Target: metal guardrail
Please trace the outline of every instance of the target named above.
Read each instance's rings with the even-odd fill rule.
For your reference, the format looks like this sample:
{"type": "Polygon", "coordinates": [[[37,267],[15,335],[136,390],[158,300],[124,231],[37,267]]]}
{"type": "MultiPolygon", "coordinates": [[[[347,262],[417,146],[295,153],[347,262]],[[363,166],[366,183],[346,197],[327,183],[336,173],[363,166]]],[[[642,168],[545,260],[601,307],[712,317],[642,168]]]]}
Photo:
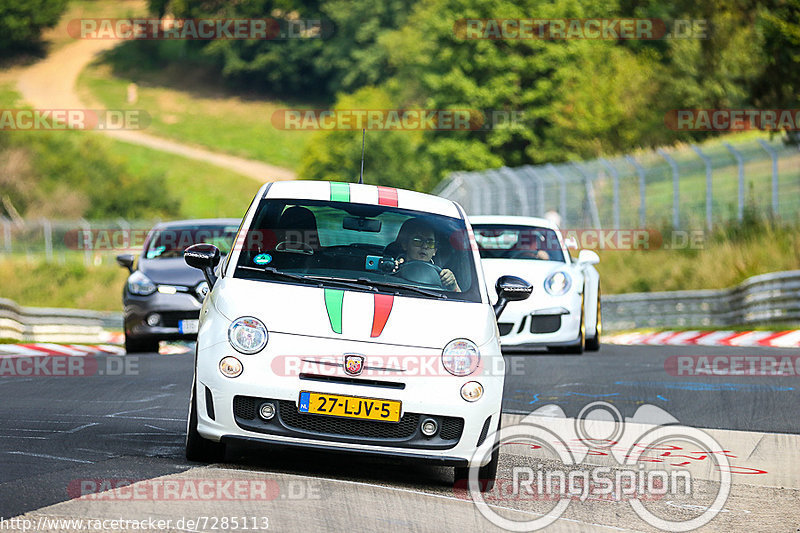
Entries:
{"type": "Polygon", "coordinates": [[[739,285],[730,289],[659,292],[607,295],[602,297],[603,324],[606,331],[615,331],[648,327],[718,327],[770,323],[800,323],[800,270],[764,274],[749,278],[739,285]]]}
{"type": "Polygon", "coordinates": [[[90,343],[105,342],[108,330],[122,330],[122,314],[118,312],[104,312],[59,308],[43,308],[23,307],[10,300],[0,298],[0,338],[11,339],[22,342],[47,342],[90,343]]]}

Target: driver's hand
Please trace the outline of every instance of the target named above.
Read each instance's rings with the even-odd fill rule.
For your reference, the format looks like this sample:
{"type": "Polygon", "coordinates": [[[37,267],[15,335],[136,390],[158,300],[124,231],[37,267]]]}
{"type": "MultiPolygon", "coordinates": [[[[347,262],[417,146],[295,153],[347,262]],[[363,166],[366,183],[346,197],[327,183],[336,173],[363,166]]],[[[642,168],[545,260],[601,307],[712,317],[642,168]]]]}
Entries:
{"type": "Polygon", "coordinates": [[[440,278],[444,287],[449,290],[455,292],[461,292],[461,291],[457,283],[456,278],[452,271],[448,269],[442,269],[440,273],[440,278]]]}
{"type": "Polygon", "coordinates": [[[404,261],[404,259],[405,258],[401,257],[397,259],[396,258],[394,268],[392,271],[392,273],[396,273],[401,265],[404,261]]]}
{"type": "Polygon", "coordinates": [[[549,260],[549,255],[546,251],[542,250],[538,250],[536,255],[537,259],[544,260],[549,260]]]}

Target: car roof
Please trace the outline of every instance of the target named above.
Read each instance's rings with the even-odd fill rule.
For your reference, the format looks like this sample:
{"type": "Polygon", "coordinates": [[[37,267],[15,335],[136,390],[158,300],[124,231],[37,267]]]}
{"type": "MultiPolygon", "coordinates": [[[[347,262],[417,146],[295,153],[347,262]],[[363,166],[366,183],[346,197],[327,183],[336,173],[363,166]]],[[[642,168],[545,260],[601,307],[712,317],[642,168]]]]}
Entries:
{"type": "Polygon", "coordinates": [[[168,229],[177,227],[194,226],[235,226],[238,228],[242,220],[238,218],[210,218],[208,219],[191,219],[163,222],[155,225],[153,229],[168,229]]]}
{"type": "Polygon", "coordinates": [[[462,213],[457,204],[451,200],[432,195],[404,189],[366,184],[324,181],[314,181],[298,180],[267,183],[260,192],[261,197],[267,199],[302,199],[328,201],[340,201],[356,203],[389,206],[437,214],[459,219],[463,218],[462,213]]]}
{"type": "Polygon", "coordinates": [[[487,224],[501,224],[527,226],[533,226],[551,229],[558,231],[558,226],[549,220],[537,217],[517,216],[495,215],[479,215],[475,216],[469,216],[470,225],[487,224]]]}

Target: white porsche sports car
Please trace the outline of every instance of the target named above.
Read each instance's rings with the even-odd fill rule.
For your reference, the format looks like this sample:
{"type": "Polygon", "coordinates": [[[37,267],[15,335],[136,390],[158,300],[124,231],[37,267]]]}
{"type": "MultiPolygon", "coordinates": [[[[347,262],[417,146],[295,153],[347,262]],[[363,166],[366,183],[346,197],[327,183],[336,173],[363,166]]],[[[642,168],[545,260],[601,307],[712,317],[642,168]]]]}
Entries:
{"type": "Polygon", "coordinates": [[[405,190],[352,183],[298,181],[264,184],[243,219],[233,248],[221,265],[219,251],[211,244],[199,244],[185,250],[186,263],[203,271],[211,288],[200,313],[194,380],[187,428],[186,455],[192,461],[222,460],[227,443],[242,442],[417,459],[456,467],[456,479],[465,479],[477,469],[483,491],[493,486],[499,455],[489,436],[499,427],[505,370],[495,319],[507,304],[529,297],[532,287],[524,280],[511,276],[498,279],[499,302],[492,306],[480,265],[480,256],[462,207],[450,200],[405,190]]]}
{"type": "Polygon", "coordinates": [[[487,281],[490,285],[503,273],[522,277],[533,285],[535,295],[526,301],[510,303],[498,324],[504,351],[524,351],[529,349],[547,347],[551,352],[568,353],[581,353],[585,350],[595,351],[599,349],[602,324],[599,274],[593,266],[599,262],[599,256],[592,250],[582,250],[576,260],[571,257],[564,239],[557,226],[548,220],[540,218],[511,216],[476,216],[470,217],[487,281]]]}

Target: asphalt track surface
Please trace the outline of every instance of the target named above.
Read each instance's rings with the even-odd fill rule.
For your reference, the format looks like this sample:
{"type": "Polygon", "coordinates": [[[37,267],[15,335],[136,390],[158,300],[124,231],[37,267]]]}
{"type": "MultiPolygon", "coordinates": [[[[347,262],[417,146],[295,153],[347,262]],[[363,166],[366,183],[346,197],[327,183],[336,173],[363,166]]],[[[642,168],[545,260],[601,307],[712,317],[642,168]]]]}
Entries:
{"type": "MultiPolygon", "coordinates": [[[[86,377],[0,377],[0,517],[28,516],[111,517],[167,517],[245,515],[254,519],[267,514],[273,531],[389,529],[435,531],[494,528],[463,494],[453,490],[451,469],[315,452],[229,449],[225,464],[206,466],[186,461],[183,455],[185,420],[192,370],[191,352],[179,355],[97,356],[97,371],[86,377]],[[279,491],[267,507],[261,502],[126,502],[74,500],[80,480],[131,480],[176,479],[268,479],[279,491]]],[[[800,381],[797,376],[714,376],[694,377],[672,376],[665,368],[665,360],[674,355],[798,355],[797,350],[740,348],[603,346],[600,352],[574,356],[538,354],[508,356],[504,411],[525,414],[538,409],[544,425],[560,411],[573,418],[588,404],[601,400],[617,408],[623,417],[629,417],[644,404],[659,407],[687,426],[725,430],[713,433],[735,461],[753,471],[765,471],[761,476],[733,476],[733,490],[724,510],[702,530],[795,531],[800,525],[800,420],[797,415],[800,381]]],[[[601,503],[586,501],[570,508],[551,530],[656,530],[632,513],[626,503],[601,503]]],[[[540,512],[517,502],[499,504],[511,518],[528,519],[540,512]]],[[[526,452],[502,452],[500,477],[508,477],[510,466],[524,461],[526,452]]],[[[165,530],[212,531],[222,529],[209,522],[191,527],[173,525],[165,530]]],[[[673,513],[688,512],[689,506],[668,501],[673,513]]],[[[510,416],[504,426],[521,418],[510,416]]]]}

